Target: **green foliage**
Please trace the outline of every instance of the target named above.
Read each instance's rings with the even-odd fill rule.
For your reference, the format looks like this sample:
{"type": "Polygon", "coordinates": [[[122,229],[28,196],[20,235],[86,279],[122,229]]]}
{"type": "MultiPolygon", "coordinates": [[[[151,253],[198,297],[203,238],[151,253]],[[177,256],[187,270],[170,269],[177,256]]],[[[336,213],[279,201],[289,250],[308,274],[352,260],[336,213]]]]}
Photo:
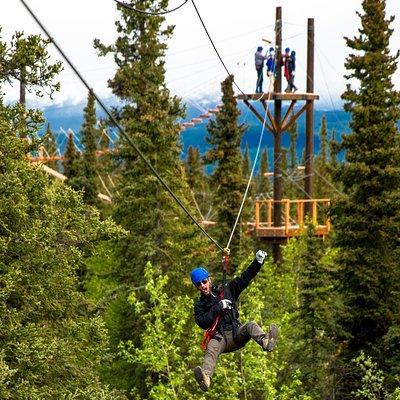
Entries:
{"type": "Polygon", "coordinates": [[[294,329],[290,332],[294,339],[288,358],[292,360],[289,364],[291,369],[300,369],[299,377],[303,383],[305,392],[318,398],[330,398],[331,394],[335,392],[334,380],[337,361],[335,355],[339,342],[338,337],[343,335],[339,322],[345,311],[342,301],[337,291],[335,256],[335,252],[320,239],[315,236],[315,228],[308,222],[308,227],[296,246],[296,258],[291,260],[292,267],[296,275],[296,310],[292,317],[292,322],[294,329]]]}
{"type": "MultiPolygon", "coordinates": [[[[55,138],[50,126],[50,122],[47,125],[46,131],[42,139],[42,144],[44,152],[43,156],[56,156],[57,148],[57,146],[55,138]]],[[[49,167],[55,170],[58,170],[59,168],[58,162],[55,160],[47,163],[45,164],[49,167]]],[[[41,150],[41,148],[38,149],[41,150]]]]}
{"type": "MultiPolygon", "coordinates": [[[[79,391],[87,394],[76,398],[89,399],[106,398],[106,393],[111,394],[99,381],[96,372],[108,343],[103,322],[97,317],[90,317],[88,305],[79,289],[77,272],[84,261],[95,249],[97,241],[120,236],[121,231],[110,221],[101,222],[95,210],[86,208],[78,194],[62,184],[52,184],[44,173],[28,164],[25,158],[27,142],[14,136],[13,120],[6,117],[16,115],[21,108],[0,106],[0,122],[2,129],[0,148],[2,159],[0,165],[0,307],[0,338],[1,343],[0,382],[0,392],[3,399],[57,399],[71,396],[79,391]]],[[[122,398],[114,392],[114,398],[122,398]]]]}
{"type": "Polygon", "coordinates": [[[96,140],[99,135],[96,126],[97,122],[95,106],[95,98],[92,92],[89,91],[88,96],[87,105],[84,109],[84,121],[81,130],[81,141],[84,146],[84,149],[82,153],[80,167],[78,171],[78,175],[75,178],[74,187],[77,189],[83,190],[83,198],[86,203],[92,205],[99,205],[99,200],[97,196],[99,192],[99,187],[97,175],[98,174],[97,169],[96,150],[97,150],[96,140]]]}
{"type": "Polygon", "coordinates": [[[201,216],[205,216],[207,213],[209,198],[210,196],[206,192],[208,191],[207,182],[199,150],[197,147],[189,146],[188,151],[187,159],[185,165],[185,170],[188,184],[193,194],[194,200],[198,207],[201,216]]]}
{"type": "Polygon", "coordinates": [[[30,35],[25,37],[23,32],[16,32],[13,36],[9,45],[0,40],[0,85],[7,83],[12,83],[15,79],[24,82],[28,91],[34,91],[36,96],[42,97],[47,93],[51,97],[54,91],[58,91],[60,87],[60,83],[53,83],[54,79],[62,69],[61,61],[53,64],[49,63],[50,56],[47,50],[47,46],[51,41],[50,39],[46,40],[39,35],[30,35]]]}
{"type": "MultiPolygon", "coordinates": [[[[268,260],[258,276],[242,295],[240,303],[241,321],[255,320],[263,325],[266,331],[270,322],[277,322],[281,327],[281,341],[276,352],[270,354],[263,352],[259,345],[251,341],[242,350],[228,354],[222,354],[219,359],[210,390],[207,394],[201,392],[194,379],[192,369],[201,362],[202,355],[200,350],[201,330],[194,324],[192,311],[193,301],[185,294],[175,296],[173,306],[167,288],[171,284],[168,276],[159,276],[152,265],[148,264],[145,269],[145,289],[148,301],[141,301],[138,296],[138,290],[132,290],[129,299],[132,307],[143,316],[145,323],[140,333],[142,338],[140,347],[132,341],[123,341],[120,346],[120,355],[132,364],[140,363],[147,371],[146,385],[149,399],[214,399],[227,398],[231,399],[300,400],[309,400],[313,399],[300,391],[302,384],[295,370],[289,382],[279,383],[279,373],[282,361],[281,354],[286,346],[286,335],[290,326],[286,311],[282,311],[275,299],[279,298],[285,304],[293,303],[292,279],[283,280],[274,274],[275,266],[268,260]]],[[[249,260],[245,260],[238,269],[237,274],[248,265],[249,260]]],[[[141,395],[134,390],[132,398],[139,399],[141,395]]]]}
{"type": "MultiPolygon", "coordinates": [[[[125,285],[142,286],[145,280],[144,269],[147,263],[151,261],[159,273],[168,273],[172,283],[168,288],[171,296],[175,296],[177,288],[182,288],[180,282],[190,267],[207,261],[206,252],[210,253],[205,240],[162,186],[125,138],[121,137],[117,145],[115,191],[113,217],[130,233],[116,245],[117,263],[111,266],[111,271],[121,289],[109,309],[109,326],[112,346],[115,356],[106,375],[114,377],[112,384],[120,388],[139,393],[143,397],[148,396],[148,388],[145,384],[146,370],[136,363],[129,364],[117,355],[117,346],[121,340],[131,340],[137,347],[140,342],[140,331],[143,325],[142,315],[130,306],[128,299],[129,292],[125,285]]],[[[122,16],[116,22],[118,37],[113,45],[107,47],[96,40],[95,45],[101,55],[112,53],[118,68],[113,78],[109,80],[109,85],[115,95],[122,100],[123,107],[114,113],[129,137],[141,150],[147,159],[160,173],[171,189],[193,214],[197,216],[187,183],[183,164],[180,160],[181,148],[179,118],[183,117],[184,111],[179,99],[171,95],[166,86],[164,59],[167,43],[174,27],[166,25],[164,17],[133,13],[125,8],[118,6],[122,16]]],[[[152,0],[140,1],[129,2],[136,8],[165,10],[169,2],[152,0]]]]}
{"type": "MultiPolygon", "coordinates": [[[[359,350],[363,350],[367,356],[372,356],[380,369],[385,370],[387,364],[394,365],[393,359],[398,359],[398,349],[391,353],[383,346],[384,340],[392,326],[398,326],[400,319],[398,305],[400,301],[399,273],[400,203],[400,146],[397,125],[400,115],[400,95],[393,88],[392,77],[397,67],[397,55],[391,57],[388,46],[392,31],[389,27],[394,18],[385,18],[385,2],[380,0],[365,0],[362,4],[364,12],[359,14],[361,23],[358,36],[345,40],[353,51],[346,60],[346,67],[349,72],[347,78],[358,80],[359,88],[354,90],[349,83],[342,96],[345,101],[345,110],[352,113],[350,125],[352,133],[343,137],[339,150],[345,150],[346,162],[336,170],[335,177],[343,186],[344,196],[335,202],[332,211],[332,219],[335,230],[335,245],[339,247],[338,262],[341,267],[340,276],[342,294],[352,314],[342,322],[351,337],[348,349],[343,355],[346,360],[352,359],[359,350]]],[[[352,376],[345,374],[342,383],[348,396],[358,385],[352,376]]],[[[394,371],[389,370],[387,378],[394,384],[394,371]]]]}
{"type": "MultiPolygon", "coordinates": [[[[214,194],[214,208],[217,214],[216,220],[217,224],[215,234],[220,242],[226,242],[235,223],[242,199],[245,188],[243,181],[242,168],[242,157],[240,149],[241,140],[245,127],[238,125],[238,119],[240,112],[237,107],[237,103],[234,97],[233,86],[233,75],[226,78],[221,84],[222,98],[222,106],[215,120],[210,120],[207,129],[208,133],[206,137],[207,144],[210,144],[210,149],[204,154],[204,162],[207,164],[215,164],[215,167],[210,178],[210,183],[211,189],[214,194]]],[[[230,247],[233,255],[240,255],[240,246],[241,236],[239,230],[234,237],[230,247]]],[[[234,264],[237,265],[238,261],[234,259],[234,264]]],[[[238,228],[240,226],[240,218],[238,228]]]]}
{"type": "Polygon", "coordinates": [[[377,400],[382,398],[384,393],[384,375],[382,371],[378,368],[376,363],[369,357],[366,357],[362,351],[361,354],[353,360],[359,372],[361,380],[361,387],[351,394],[357,399],[373,400],[377,400]]]}
{"type": "Polygon", "coordinates": [[[269,171],[268,160],[268,156],[267,149],[264,149],[261,153],[260,164],[259,173],[257,177],[257,192],[259,195],[263,195],[264,197],[268,197],[270,190],[270,186],[269,179],[266,175],[269,171]]]}
{"type": "Polygon", "coordinates": [[[75,183],[79,174],[80,162],[80,154],[76,148],[74,141],[74,137],[72,132],[69,131],[67,144],[66,149],[64,154],[63,165],[64,175],[68,176],[68,184],[73,187],[75,187],[75,183]]]}

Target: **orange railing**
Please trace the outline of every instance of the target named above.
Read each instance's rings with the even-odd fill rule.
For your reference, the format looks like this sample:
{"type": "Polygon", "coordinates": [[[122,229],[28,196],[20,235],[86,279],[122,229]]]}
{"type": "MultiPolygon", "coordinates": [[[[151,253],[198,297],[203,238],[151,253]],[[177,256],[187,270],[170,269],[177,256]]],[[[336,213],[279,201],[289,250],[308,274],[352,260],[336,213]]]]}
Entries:
{"type": "Polygon", "coordinates": [[[273,236],[277,236],[277,231],[283,231],[284,236],[291,236],[297,234],[303,230],[305,221],[305,215],[307,214],[314,225],[318,227],[322,228],[322,232],[330,232],[330,221],[327,215],[327,209],[330,204],[330,199],[310,199],[288,200],[290,199],[274,200],[270,199],[268,200],[257,200],[255,204],[255,229],[264,232],[265,236],[269,236],[267,232],[271,232],[273,236]],[[274,204],[281,203],[282,225],[278,226],[274,226],[274,204]],[[305,211],[306,205],[308,205],[308,209],[307,213],[305,211]],[[266,207],[266,212],[263,211],[266,207]]]}

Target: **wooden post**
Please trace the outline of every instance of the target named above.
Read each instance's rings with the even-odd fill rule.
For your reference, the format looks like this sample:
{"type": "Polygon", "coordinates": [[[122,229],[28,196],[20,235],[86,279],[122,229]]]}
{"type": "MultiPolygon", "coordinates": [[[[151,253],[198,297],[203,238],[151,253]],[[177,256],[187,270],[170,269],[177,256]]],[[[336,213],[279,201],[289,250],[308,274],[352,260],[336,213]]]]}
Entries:
{"type": "Polygon", "coordinates": [[[312,204],[312,220],[314,225],[317,225],[317,201],[313,201],[312,204]]]}
{"type": "Polygon", "coordinates": [[[290,220],[290,201],[289,199],[285,199],[285,233],[286,237],[288,237],[290,220]]]}
{"type": "MultiPolygon", "coordinates": [[[[281,127],[282,105],[282,100],[274,99],[274,115],[276,130],[274,133],[274,172],[273,187],[274,191],[273,195],[274,201],[274,226],[278,227],[282,225],[281,207],[282,191],[281,153],[281,127]]],[[[274,86],[274,91],[277,93],[281,93],[282,78],[281,69],[282,47],[282,7],[276,7],[276,17],[275,32],[276,38],[275,42],[276,46],[276,62],[276,78],[274,86]]],[[[282,259],[281,251],[279,243],[273,243],[273,258],[276,263],[280,263],[282,259]]]]}
{"type": "MultiPolygon", "coordinates": [[[[307,100],[306,119],[306,134],[305,169],[305,191],[307,200],[313,198],[313,178],[312,180],[313,167],[313,100],[307,100]]],[[[306,89],[307,93],[314,93],[314,19],[310,18],[308,19],[307,52],[307,74],[306,89]]],[[[307,202],[306,213],[311,213],[310,203],[307,202]]]]}
{"type": "Polygon", "coordinates": [[[272,201],[274,200],[269,200],[268,203],[268,227],[271,228],[272,226],[272,201]]]}
{"type": "Polygon", "coordinates": [[[258,229],[260,225],[260,203],[257,199],[255,206],[256,219],[255,223],[256,229],[258,229]]]}

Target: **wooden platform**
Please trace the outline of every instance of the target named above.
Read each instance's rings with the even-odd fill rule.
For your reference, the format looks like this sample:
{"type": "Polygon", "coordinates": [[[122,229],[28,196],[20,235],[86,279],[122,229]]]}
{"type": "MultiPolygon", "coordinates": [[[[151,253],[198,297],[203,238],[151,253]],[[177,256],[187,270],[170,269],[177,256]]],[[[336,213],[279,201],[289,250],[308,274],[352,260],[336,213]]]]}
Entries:
{"type": "MultiPolygon", "coordinates": [[[[292,225],[287,227],[283,226],[279,227],[272,227],[264,226],[260,225],[254,232],[255,236],[262,238],[269,238],[273,239],[282,238],[288,238],[297,236],[301,235],[304,230],[304,226],[292,225]]],[[[330,230],[329,225],[316,225],[315,228],[315,236],[324,236],[328,234],[330,230]]]]}
{"type": "Polygon", "coordinates": [[[268,241],[283,241],[291,237],[298,236],[303,232],[306,227],[305,208],[307,204],[310,209],[310,213],[309,217],[315,228],[315,232],[316,236],[324,236],[329,234],[331,227],[329,218],[326,213],[330,204],[330,199],[298,199],[294,200],[284,199],[278,201],[270,200],[257,200],[255,204],[255,223],[252,227],[252,234],[257,237],[262,238],[268,241]],[[281,203],[282,221],[282,226],[274,226],[273,222],[274,218],[274,204],[281,203]]]}
{"type": "Polygon", "coordinates": [[[236,98],[240,100],[281,100],[285,101],[300,100],[318,100],[320,96],[313,93],[285,93],[287,92],[278,93],[274,92],[270,93],[266,92],[266,93],[242,94],[237,95],[236,98]]]}

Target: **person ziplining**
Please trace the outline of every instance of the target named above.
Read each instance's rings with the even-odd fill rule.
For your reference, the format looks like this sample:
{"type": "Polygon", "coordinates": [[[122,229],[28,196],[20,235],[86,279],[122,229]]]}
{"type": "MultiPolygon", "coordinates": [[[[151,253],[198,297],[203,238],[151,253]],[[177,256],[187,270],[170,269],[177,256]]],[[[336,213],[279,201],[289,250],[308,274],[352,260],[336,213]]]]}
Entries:
{"type": "Polygon", "coordinates": [[[239,296],[243,290],[247,288],[250,283],[260,270],[267,255],[264,251],[258,250],[253,261],[242,274],[228,282],[218,286],[214,285],[208,271],[202,267],[196,267],[190,272],[191,281],[200,292],[200,297],[194,306],[195,323],[205,331],[202,347],[205,352],[203,365],[194,367],[194,377],[203,391],[208,391],[218,358],[220,354],[235,351],[243,347],[252,339],[261,346],[264,351],[270,352],[274,350],[278,337],[278,327],[274,324],[270,325],[267,333],[254,321],[243,324],[239,321],[239,315],[236,305],[239,296]]]}

